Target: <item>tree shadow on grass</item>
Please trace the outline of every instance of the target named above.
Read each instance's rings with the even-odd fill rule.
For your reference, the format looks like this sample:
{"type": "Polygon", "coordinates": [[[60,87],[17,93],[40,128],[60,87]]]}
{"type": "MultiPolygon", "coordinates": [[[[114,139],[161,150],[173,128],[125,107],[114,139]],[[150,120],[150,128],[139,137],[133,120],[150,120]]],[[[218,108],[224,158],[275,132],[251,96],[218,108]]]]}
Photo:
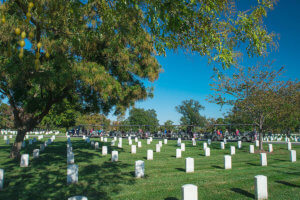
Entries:
{"type": "Polygon", "coordinates": [[[119,193],[122,189],[121,184],[135,184],[135,178],[129,173],[125,173],[126,168],[131,167],[129,164],[125,164],[120,161],[118,162],[114,162],[97,160],[98,153],[91,151],[85,151],[87,147],[84,141],[72,141],[73,147],[73,151],[75,154],[75,164],[79,165],[78,183],[67,185],[67,161],[66,142],[58,141],[48,146],[45,151],[40,153],[40,157],[37,159],[30,158],[30,164],[28,168],[19,168],[19,160],[10,160],[2,165],[5,170],[5,183],[3,191],[0,192],[0,199],[20,200],[31,199],[66,199],[71,196],[80,195],[87,196],[89,200],[98,199],[103,199],[108,200],[112,199],[113,194],[119,193]]]}
{"type": "Polygon", "coordinates": [[[285,181],[274,181],[276,182],[284,185],[293,187],[300,188],[300,186],[298,185],[293,184],[285,181]]]}
{"type": "Polygon", "coordinates": [[[258,164],[250,163],[245,163],[252,166],[260,166],[258,164]]]}
{"type": "Polygon", "coordinates": [[[186,170],[182,168],[175,168],[176,170],[185,172],[186,170]]]}
{"type": "Polygon", "coordinates": [[[255,197],[255,195],[251,193],[250,193],[247,191],[240,188],[231,188],[230,190],[234,192],[238,193],[250,198],[254,199],[255,197]]]}
{"type": "Polygon", "coordinates": [[[214,168],[219,169],[224,169],[220,166],[214,165],[211,166],[214,168]]]}

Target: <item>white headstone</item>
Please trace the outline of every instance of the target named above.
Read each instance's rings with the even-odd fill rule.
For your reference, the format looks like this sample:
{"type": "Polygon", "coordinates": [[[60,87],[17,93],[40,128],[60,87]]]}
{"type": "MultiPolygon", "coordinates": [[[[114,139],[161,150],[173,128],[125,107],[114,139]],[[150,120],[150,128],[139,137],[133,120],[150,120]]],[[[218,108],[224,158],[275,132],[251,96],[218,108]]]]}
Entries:
{"type": "Polygon", "coordinates": [[[29,163],[29,154],[22,154],[21,157],[20,167],[28,167],[29,163]]]}
{"type": "Polygon", "coordinates": [[[205,150],[205,156],[210,156],[210,148],[208,146],[205,150]]]}
{"type": "Polygon", "coordinates": [[[250,145],[249,147],[249,149],[250,147],[249,152],[253,154],[254,152],[254,145],[250,145]]]}
{"type": "Polygon", "coordinates": [[[103,137],[100,137],[100,142],[103,142],[103,137]]]}
{"type": "Polygon", "coordinates": [[[193,137],[192,141],[192,145],[195,146],[196,146],[196,141],[193,137]]]}
{"type": "Polygon", "coordinates": [[[135,162],[135,176],[136,178],[140,178],[144,177],[145,170],[144,161],[140,160],[136,161],[135,162]]]}
{"type": "Polygon", "coordinates": [[[162,141],[159,141],[159,144],[161,148],[162,146],[162,141]]]}
{"type": "Polygon", "coordinates": [[[8,139],[6,135],[4,135],[3,139],[4,137],[4,140],[7,140],[8,139]]]}
{"type": "Polygon", "coordinates": [[[156,144],[156,152],[160,152],[160,145],[158,144],[156,144]]]}
{"type": "Polygon", "coordinates": [[[152,136],[151,138],[150,136],[150,142],[154,141],[153,140],[152,136]]]}
{"type": "Polygon", "coordinates": [[[292,150],[292,147],[291,142],[288,142],[287,144],[287,148],[288,150],[292,150]]]}
{"type": "Polygon", "coordinates": [[[164,144],[167,144],[168,142],[168,140],[166,139],[164,139],[164,144]]]}
{"type": "Polygon", "coordinates": [[[180,148],[181,144],[181,138],[178,138],[177,142],[177,146],[179,146],[180,148]]]}
{"type": "Polygon", "coordinates": [[[266,153],[260,153],[260,157],[261,159],[260,160],[261,166],[267,166],[267,157],[266,153]]]}
{"type": "Polygon", "coordinates": [[[242,147],[242,141],[238,141],[238,149],[241,149],[242,147]]]}
{"type": "Polygon", "coordinates": [[[207,141],[208,145],[211,145],[211,139],[208,139],[207,141]]]}
{"type": "Polygon", "coordinates": [[[107,138],[104,138],[104,142],[107,142],[108,141],[107,138]]]}
{"type": "Polygon", "coordinates": [[[181,151],[182,153],[181,149],[176,149],[176,158],[181,158],[181,153],[182,155],[181,151]]]}
{"type": "Polygon", "coordinates": [[[74,164],[75,163],[74,158],[74,153],[72,152],[68,152],[67,155],[67,164],[74,164]]]}
{"type": "Polygon", "coordinates": [[[188,184],[184,185],[182,187],[182,200],[198,200],[198,189],[196,185],[188,184]]]}
{"type": "Polygon", "coordinates": [[[189,157],[187,158],[186,159],[186,173],[194,172],[194,158],[189,157]]]}
{"type": "Polygon", "coordinates": [[[69,197],[68,200],[88,200],[88,198],[84,196],[72,196],[74,197],[69,197]]]}
{"type": "Polygon", "coordinates": [[[230,153],[231,155],[235,155],[235,146],[231,146],[230,149],[230,153]]]}
{"type": "Polygon", "coordinates": [[[78,165],[74,164],[70,164],[72,165],[68,165],[67,168],[67,183],[69,184],[73,183],[77,183],[78,181],[78,165]]]}
{"type": "Polygon", "coordinates": [[[95,145],[95,142],[93,141],[91,141],[91,145],[94,149],[95,145]]]}
{"type": "Polygon", "coordinates": [[[148,137],[147,141],[147,145],[150,145],[151,143],[150,139],[148,137]]]}
{"type": "Polygon", "coordinates": [[[205,141],[203,144],[203,149],[204,151],[207,147],[207,143],[205,141]]]}
{"type": "Polygon", "coordinates": [[[14,137],[11,135],[9,135],[9,138],[12,139],[14,137]]]}
{"type": "Polygon", "coordinates": [[[86,136],[84,134],[82,137],[83,140],[86,140],[86,136]]]}
{"type": "Polygon", "coordinates": [[[273,152],[273,148],[272,144],[268,144],[268,148],[269,152],[273,152]]]}
{"type": "Polygon", "coordinates": [[[185,143],[181,143],[181,151],[185,151],[185,143]]]}
{"type": "Polygon", "coordinates": [[[131,148],[131,154],[136,154],[136,145],[132,145],[131,148]]]}
{"type": "Polygon", "coordinates": [[[231,157],[230,155],[225,155],[224,158],[224,168],[227,169],[231,169],[232,168],[232,164],[231,157]]]}
{"type": "Polygon", "coordinates": [[[33,158],[38,158],[39,156],[39,149],[34,149],[33,152],[33,158]]]}
{"type": "Polygon", "coordinates": [[[147,160],[153,160],[153,150],[147,150],[147,160]]]}
{"type": "Polygon", "coordinates": [[[122,141],[119,141],[118,144],[118,148],[122,148],[122,141]]]}
{"type": "Polygon", "coordinates": [[[99,149],[99,142],[95,142],[95,146],[94,144],[96,150],[99,149]]]}
{"type": "Polygon", "coordinates": [[[259,147],[259,141],[257,140],[255,140],[255,146],[258,147],[259,147]]]}
{"type": "Polygon", "coordinates": [[[118,161],[118,151],[112,151],[111,154],[111,161],[114,162],[118,161]]]}
{"type": "Polygon", "coordinates": [[[296,150],[291,150],[290,153],[290,158],[291,162],[296,162],[296,150]]]}
{"type": "Polygon", "coordinates": [[[115,140],[112,140],[111,142],[111,146],[115,146],[115,140]]]}
{"type": "Polygon", "coordinates": [[[128,140],[129,145],[132,145],[132,140],[128,140]]]}
{"type": "Polygon", "coordinates": [[[113,140],[116,141],[117,139],[117,137],[115,135],[113,140]]]}
{"type": "Polygon", "coordinates": [[[225,143],[223,142],[220,143],[220,148],[223,149],[225,149],[225,143]]]}
{"type": "Polygon", "coordinates": [[[107,155],[107,146],[102,146],[102,155],[107,155]]]}
{"type": "Polygon", "coordinates": [[[227,139],[225,137],[223,141],[225,145],[226,143],[227,145],[227,139]]]}
{"type": "Polygon", "coordinates": [[[141,141],[138,141],[138,148],[141,148],[142,146],[142,145],[141,141]]]}
{"type": "Polygon", "coordinates": [[[138,140],[138,137],[135,137],[135,141],[137,144],[138,140]]]}
{"type": "Polygon", "coordinates": [[[0,190],[2,190],[4,186],[4,169],[0,169],[0,190]]]}
{"type": "Polygon", "coordinates": [[[267,181],[267,177],[262,175],[258,175],[256,176],[255,177],[255,199],[260,200],[264,200],[268,199],[267,181]]]}

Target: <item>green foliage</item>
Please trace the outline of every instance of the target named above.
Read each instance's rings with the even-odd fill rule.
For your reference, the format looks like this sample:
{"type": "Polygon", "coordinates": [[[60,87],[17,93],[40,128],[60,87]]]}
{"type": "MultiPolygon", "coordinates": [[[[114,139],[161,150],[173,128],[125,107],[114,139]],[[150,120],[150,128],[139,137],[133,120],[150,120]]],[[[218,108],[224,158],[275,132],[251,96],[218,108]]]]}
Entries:
{"type": "Polygon", "coordinates": [[[80,126],[79,125],[83,126],[87,129],[95,128],[98,129],[106,129],[108,128],[110,124],[110,120],[105,117],[104,115],[98,113],[95,113],[91,114],[79,114],[77,118],[76,119],[76,126],[80,126]]]}
{"type": "Polygon", "coordinates": [[[128,121],[130,125],[146,125],[141,127],[143,130],[152,131],[156,129],[156,125],[157,127],[159,125],[159,121],[158,121],[156,112],[154,109],[150,109],[146,110],[141,108],[134,108],[130,110],[129,114],[128,121]],[[147,126],[148,125],[150,126],[147,126]]]}
{"type": "Polygon", "coordinates": [[[10,129],[14,127],[13,120],[12,110],[11,109],[9,105],[4,103],[0,102],[0,130],[1,128],[6,129],[8,129],[6,128],[10,129]]]}
{"type": "Polygon", "coordinates": [[[200,102],[196,100],[190,99],[191,100],[186,100],[181,103],[181,105],[175,107],[176,111],[182,115],[182,116],[180,119],[182,125],[189,125],[204,126],[206,122],[206,118],[203,116],[201,116],[200,111],[205,109],[200,103],[200,102]]]}

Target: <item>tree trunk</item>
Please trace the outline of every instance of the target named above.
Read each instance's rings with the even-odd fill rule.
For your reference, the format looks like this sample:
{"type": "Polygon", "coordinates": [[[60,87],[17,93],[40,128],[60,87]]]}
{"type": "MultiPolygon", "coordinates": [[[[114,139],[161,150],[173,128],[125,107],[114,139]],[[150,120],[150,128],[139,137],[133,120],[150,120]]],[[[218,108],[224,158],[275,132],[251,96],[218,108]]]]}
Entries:
{"type": "Polygon", "coordinates": [[[263,138],[262,125],[260,125],[259,136],[259,150],[262,151],[263,149],[263,138]]]}
{"type": "Polygon", "coordinates": [[[11,149],[10,156],[10,158],[17,159],[21,158],[20,157],[20,152],[22,144],[23,141],[26,134],[26,131],[24,130],[18,130],[17,135],[17,136],[13,145],[11,149]]]}

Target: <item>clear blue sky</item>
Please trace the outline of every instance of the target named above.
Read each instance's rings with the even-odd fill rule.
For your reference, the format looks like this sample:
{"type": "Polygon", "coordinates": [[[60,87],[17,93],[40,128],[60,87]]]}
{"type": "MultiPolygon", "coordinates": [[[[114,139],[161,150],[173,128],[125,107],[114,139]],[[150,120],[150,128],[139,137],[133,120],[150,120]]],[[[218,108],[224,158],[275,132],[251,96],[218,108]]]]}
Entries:
{"type": "MultiPolygon", "coordinates": [[[[136,103],[136,108],[155,109],[157,113],[160,124],[162,124],[167,120],[171,120],[178,124],[179,124],[180,116],[175,110],[175,106],[179,105],[183,100],[190,99],[198,100],[206,109],[201,113],[207,117],[222,117],[227,108],[220,110],[218,105],[209,103],[204,99],[211,93],[209,85],[211,76],[213,75],[212,66],[209,66],[205,58],[197,56],[188,56],[180,52],[176,53],[169,52],[166,57],[158,57],[158,59],[164,70],[164,71],[156,82],[151,85],[154,87],[154,98],[141,102],[136,103]]],[[[275,60],[275,66],[285,66],[285,77],[294,79],[296,78],[300,79],[300,0],[280,0],[274,10],[268,13],[268,17],[265,21],[269,31],[272,31],[279,34],[279,48],[271,53],[269,57],[271,60],[275,60]]],[[[245,0],[239,0],[239,6],[245,6],[245,0]]],[[[110,116],[110,119],[115,120],[115,117],[110,116]]],[[[246,59],[247,64],[252,62],[246,59]]]]}

